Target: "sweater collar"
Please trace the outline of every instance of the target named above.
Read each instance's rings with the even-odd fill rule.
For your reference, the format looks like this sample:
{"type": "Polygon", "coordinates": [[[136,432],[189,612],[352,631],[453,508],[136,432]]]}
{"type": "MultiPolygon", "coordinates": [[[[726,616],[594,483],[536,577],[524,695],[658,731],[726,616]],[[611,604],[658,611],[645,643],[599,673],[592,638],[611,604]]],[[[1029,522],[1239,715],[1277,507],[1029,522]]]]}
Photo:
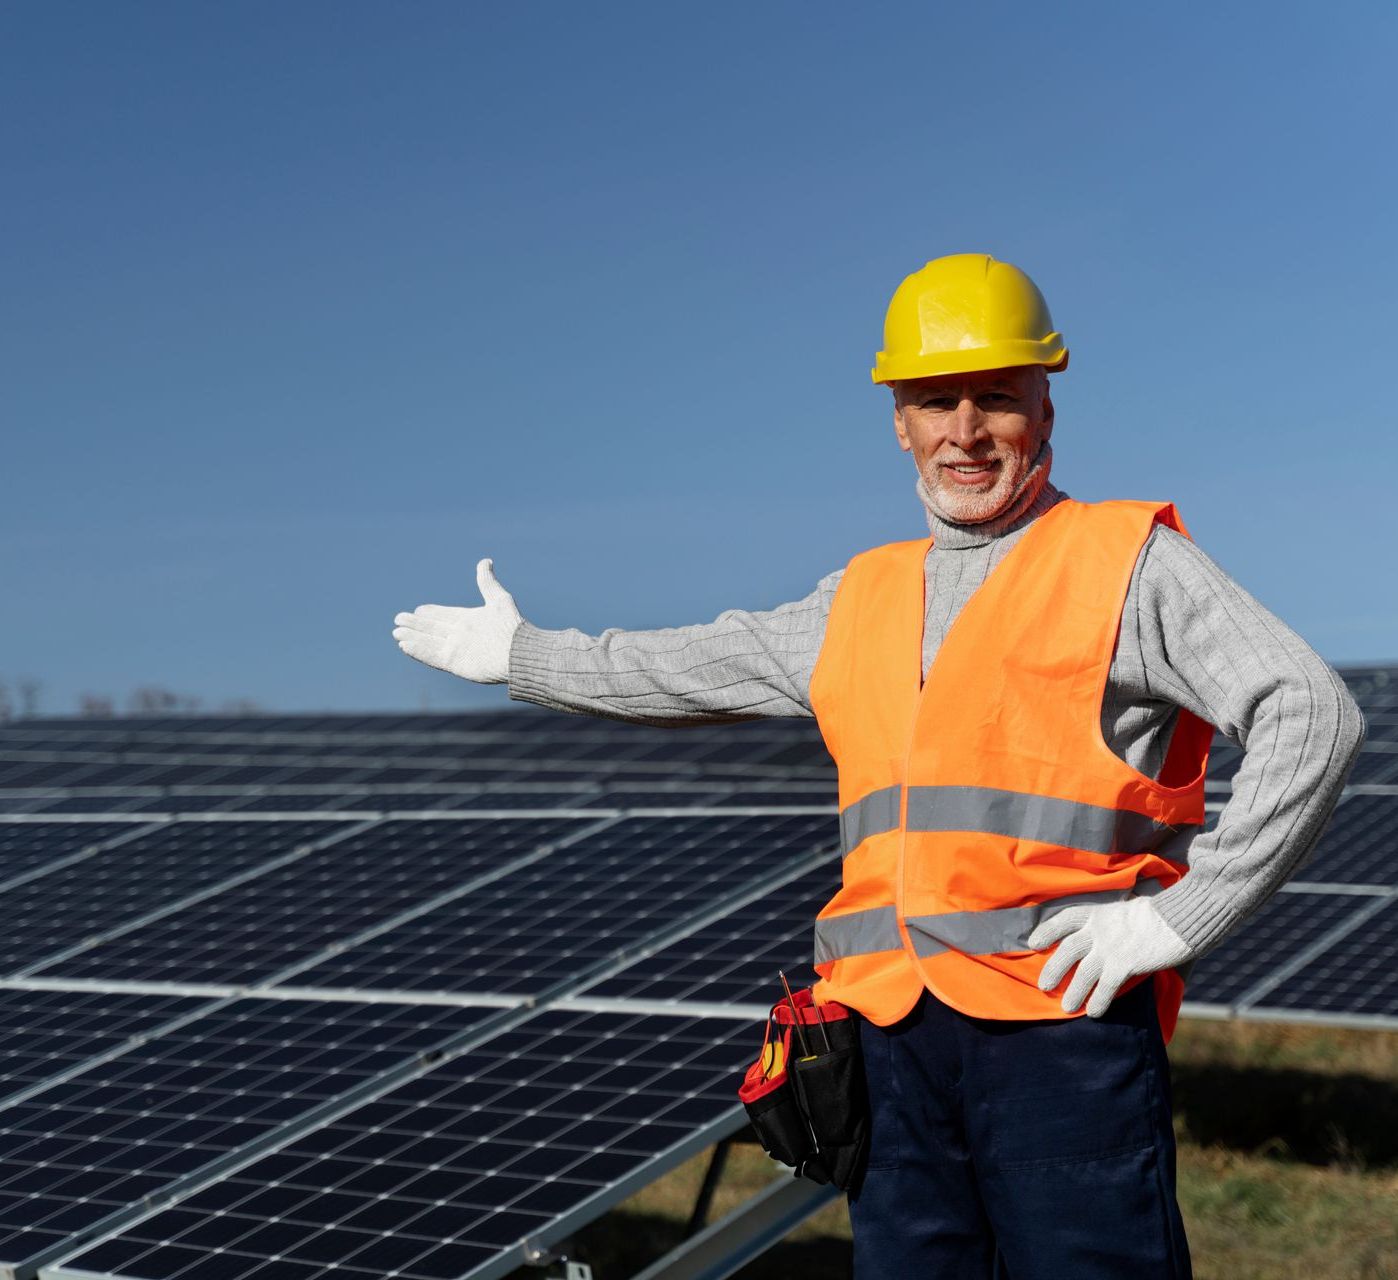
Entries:
{"type": "Polygon", "coordinates": [[[951,522],[941,510],[919,474],[916,486],[936,548],[951,550],[980,547],[1025,526],[1068,496],[1049,483],[1052,455],[1051,445],[1046,440],[1017,494],[1006,508],[988,520],[972,524],[951,522]]]}

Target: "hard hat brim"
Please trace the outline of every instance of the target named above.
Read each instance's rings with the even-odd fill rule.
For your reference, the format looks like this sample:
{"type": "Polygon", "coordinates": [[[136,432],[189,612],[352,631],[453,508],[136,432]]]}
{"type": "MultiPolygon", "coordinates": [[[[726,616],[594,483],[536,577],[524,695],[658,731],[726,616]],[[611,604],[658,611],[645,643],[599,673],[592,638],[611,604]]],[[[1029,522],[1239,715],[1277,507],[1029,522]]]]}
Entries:
{"type": "Polygon", "coordinates": [[[1042,365],[1050,372],[1060,372],[1067,368],[1069,353],[1058,333],[1052,333],[1042,341],[1014,340],[951,351],[890,357],[883,352],[876,353],[876,366],[870,373],[875,384],[887,384],[895,381],[1033,365],[1042,365]]]}

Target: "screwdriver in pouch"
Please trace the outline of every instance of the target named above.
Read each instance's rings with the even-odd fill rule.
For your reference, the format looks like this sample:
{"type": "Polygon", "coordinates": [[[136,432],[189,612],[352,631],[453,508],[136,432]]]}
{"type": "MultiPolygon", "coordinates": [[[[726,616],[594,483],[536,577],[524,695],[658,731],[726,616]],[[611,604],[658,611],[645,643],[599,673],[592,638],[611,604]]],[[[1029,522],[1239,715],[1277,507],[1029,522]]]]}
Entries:
{"type": "Polygon", "coordinates": [[[815,1057],[811,1052],[797,1008],[788,982],[783,971],[779,970],[779,976],[786,994],[786,998],[792,1014],[796,1033],[801,1045],[803,1056],[802,1061],[815,1057]]]}

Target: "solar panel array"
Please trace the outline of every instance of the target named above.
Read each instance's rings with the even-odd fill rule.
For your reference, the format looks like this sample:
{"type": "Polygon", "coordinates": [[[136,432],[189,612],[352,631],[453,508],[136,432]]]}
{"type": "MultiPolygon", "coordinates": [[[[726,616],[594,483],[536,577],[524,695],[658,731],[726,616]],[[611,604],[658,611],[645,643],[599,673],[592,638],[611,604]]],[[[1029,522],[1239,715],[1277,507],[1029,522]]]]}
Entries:
{"type": "MultiPolygon", "coordinates": [[[[0,1131],[0,1276],[137,1280],[310,1280],[314,1277],[480,1280],[507,1275],[676,1164],[743,1126],[734,1091],[780,968],[808,982],[811,922],[840,877],[833,769],[810,722],[764,722],[676,732],[521,711],[482,714],[23,722],[0,727],[0,1131]]],[[[1317,853],[1280,895],[1194,970],[1186,1012],[1398,1025],[1398,671],[1376,667],[1346,673],[1370,723],[1362,762],[1317,853]]],[[[1224,743],[1209,781],[1215,811],[1226,800],[1238,753],[1224,743]]]]}

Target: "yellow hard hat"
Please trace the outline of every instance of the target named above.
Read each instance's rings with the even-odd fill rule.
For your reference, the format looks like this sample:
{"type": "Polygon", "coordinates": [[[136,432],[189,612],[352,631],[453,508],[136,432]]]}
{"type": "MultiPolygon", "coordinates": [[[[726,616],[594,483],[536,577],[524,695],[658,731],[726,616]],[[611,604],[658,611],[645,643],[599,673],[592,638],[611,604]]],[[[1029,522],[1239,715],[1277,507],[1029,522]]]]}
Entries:
{"type": "Polygon", "coordinates": [[[907,277],[894,293],[885,319],[884,350],[877,353],[872,376],[875,383],[1026,365],[1042,365],[1055,372],[1067,367],[1068,352],[1061,335],[1055,331],[1045,299],[1033,282],[1021,269],[984,254],[960,254],[937,258],[907,277]]]}

